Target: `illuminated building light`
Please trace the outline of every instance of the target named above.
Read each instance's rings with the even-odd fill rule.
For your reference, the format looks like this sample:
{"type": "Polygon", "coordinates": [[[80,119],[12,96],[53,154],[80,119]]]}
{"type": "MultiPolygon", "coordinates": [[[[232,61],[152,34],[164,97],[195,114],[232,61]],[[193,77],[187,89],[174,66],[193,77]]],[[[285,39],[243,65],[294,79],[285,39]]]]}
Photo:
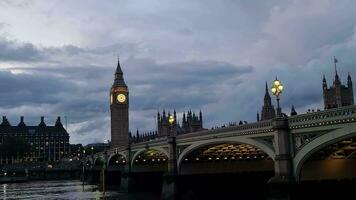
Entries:
{"type": "Polygon", "coordinates": [[[197,162],[199,159],[200,158],[196,158],[197,162]]]}
{"type": "Polygon", "coordinates": [[[224,157],[225,161],[227,158],[228,157],[224,157]]]}
{"type": "Polygon", "coordinates": [[[185,157],[185,161],[188,161],[187,157],[186,159],[185,157]]]}
{"type": "Polygon", "coordinates": [[[155,159],[152,159],[152,161],[155,161],[155,159]]]}
{"type": "Polygon", "coordinates": [[[164,162],[166,159],[163,159],[164,162]]]}
{"type": "Polygon", "coordinates": [[[231,159],[235,159],[235,157],[231,157],[231,159]]]}
{"type": "Polygon", "coordinates": [[[217,157],[216,156],[216,160],[219,160],[221,158],[217,157]]]}
{"type": "Polygon", "coordinates": [[[144,162],[146,162],[146,159],[143,159],[144,162]]]}
{"type": "Polygon", "coordinates": [[[212,160],[213,159],[209,157],[208,160],[212,160]]]}
{"type": "Polygon", "coordinates": [[[121,162],[125,163],[127,161],[124,160],[121,162]]]}
{"type": "Polygon", "coordinates": [[[117,161],[116,159],[116,163],[119,163],[118,159],[117,161]]]}
{"type": "Polygon", "coordinates": [[[135,160],[135,162],[138,162],[138,160],[135,160]]]}
{"type": "Polygon", "coordinates": [[[240,159],[242,159],[241,155],[239,158],[240,159]]]}
{"type": "Polygon", "coordinates": [[[160,161],[160,159],[157,159],[157,161],[160,161]]]}

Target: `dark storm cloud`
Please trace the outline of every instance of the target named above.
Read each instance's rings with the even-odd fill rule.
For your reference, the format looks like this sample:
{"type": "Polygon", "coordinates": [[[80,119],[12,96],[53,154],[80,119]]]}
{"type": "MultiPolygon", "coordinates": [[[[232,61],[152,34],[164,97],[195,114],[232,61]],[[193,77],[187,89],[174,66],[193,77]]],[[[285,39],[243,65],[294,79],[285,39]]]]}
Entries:
{"type": "Polygon", "coordinates": [[[229,87],[234,87],[240,84],[240,77],[253,71],[252,66],[237,66],[227,62],[209,61],[196,61],[176,63],[168,63],[160,64],[150,59],[135,59],[131,58],[124,63],[127,71],[127,81],[131,87],[130,90],[133,98],[131,98],[133,109],[158,109],[164,107],[180,109],[190,107],[200,107],[208,103],[214,102],[218,101],[225,89],[229,87]]]}
{"type": "Polygon", "coordinates": [[[43,59],[43,52],[33,45],[34,44],[28,43],[22,43],[18,42],[10,41],[4,38],[0,38],[0,61],[21,61],[19,62],[28,61],[38,61],[43,59]]]}
{"type": "MultiPolygon", "coordinates": [[[[37,2],[26,4],[26,9],[21,6],[6,7],[0,15],[0,25],[1,33],[9,33],[9,37],[0,37],[0,60],[5,62],[2,66],[19,71],[24,74],[13,74],[3,71],[0,75],[1,92],[4,96],[0,103],[0,112],[10,115],[24,114],[28,118],[33,116],[37,124],[40,115],[45,115],[52,119],[57,115],[68,115],[72,137],[70,141],[83,142],[100,141],[109,135],[109,103],[108,96],[116,65],[117,54],[119,54],[126,81],[130,90],[130,129],[150,130],[154,129],[154,114],[164,108],[181,112],[190,108],[196,111],[203,110],[205,127],[232,121],[255,121],[256,111],[261,111],[266,80],[269,88],[276,74],[284,84],[285,89],[281,97],[281,104],[284,112],[289,113],[291,104],[295,105],[299,114],[309,108],[323,108],[321,84],[322,77],[324,73],[330,85],[334,76],[332,59],[335,55],[339,60],[339,74],[345,84],[347,72],[356,78],[356,43],[354,1],[318,0],[313,1],[301,0],[244,1],[182,0],[173,3],[169,1],[108,1],[99,4],[91,1],[37,2]],[[29,19],[32,23],[28,27],[21,19],[29,19]],[[13,14],[18,17],[7,18],[13,14]],[[42,32],[47,33],[44,39],[42,32]]],[[[272,96],[274,105],[276,98],[272,96]]]]}
{"type": "Polygon", "coordinates": [[[0,93],[2,94],[0,100],[0,107],[13,107],[22,105],[27,104],[42,104],[46,103],[51,104],[59,103],[60,101],[57,94],[71,90],[72,86],[70,82],[54,77],[48,76],[41,76],[34,74],[14,74],[8,71],[0,71],[0,93]]]}

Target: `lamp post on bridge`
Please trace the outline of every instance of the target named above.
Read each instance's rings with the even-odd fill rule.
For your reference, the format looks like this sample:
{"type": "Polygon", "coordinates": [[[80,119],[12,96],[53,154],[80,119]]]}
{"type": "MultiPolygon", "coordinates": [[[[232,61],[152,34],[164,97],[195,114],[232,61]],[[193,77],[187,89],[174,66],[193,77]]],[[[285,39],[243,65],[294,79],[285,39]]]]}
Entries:
{"type": "Polygon", "coordinates": [[[168,121],[170,126],[169,137],[168,135],[169,151],[170,157],[168,160],[168,173],[175,175],[177,174],[177,167],[176,150],[176,138],[175,133],[173,129],[174,128],[173,125],[175,122],[174,116],[170,115],[168,121]]]}
{"type": "Polygon", "coordinates": [[[168,147],[169,151],[168,164],[168,173],[164,175],[164,177],[162,189],[162,199],[165,200],[167,199],[172,200],[176,199],[177,192],[177,188],[176,181],[178,173],[177,166],[176,142],[176,138],[174,129],[175,127],[175,117],[171,115],[170,114],[168,120],[170,127],[168,138],[168,147]]]}
{"type": "Polygon", "coordinates": [[[276,96],[277,104],[277,117],[281,117],[282,114],[281,109],[279,102],[280,99],[279,96],[282,92],[283,90],[283,85],[277,78],[277,76],[273,83],[272,88],[271,87],[272,94],[276,96]]]}
{"type": "Polygon", "coordinates": [[[282,116],[281,108],[279,102],[280,99],[279,96],[282,92],[284,88],[282,82],[276,78],[273,83],[271,88],[272,94],[276,96],[277,104],[277,115],[272,124],[274,132],[275,154],[274,164],[275,172],[275,176],[268,181],[271,183],[288,183],[294,180],[292,166],[291,147],[289,141],[291,141],[289,128],[288,123],[288,118],[282,116]]]}

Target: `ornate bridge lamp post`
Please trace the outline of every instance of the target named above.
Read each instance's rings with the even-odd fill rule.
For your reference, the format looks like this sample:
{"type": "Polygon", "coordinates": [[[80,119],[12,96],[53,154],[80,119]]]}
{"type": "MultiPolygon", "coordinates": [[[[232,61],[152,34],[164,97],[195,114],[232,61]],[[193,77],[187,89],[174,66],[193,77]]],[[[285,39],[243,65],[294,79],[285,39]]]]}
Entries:
{"type": "Polygon", "coordinates": [[[169,116],[168,120],[170,127],[168,138],[168,146],[169,150],[168,165],[168,173],[164,175],[163,185],[162,188],[162,199],[165,200],[167,199],[172,200],[176,199],[177,191],[176,183],[176,179],[178,174],[177,165],[176,142],[175,131],[173,130],[175,127],[175,120],[174,116],[170,115],[169,116]]]}
{"type": "Polygon", "coordinates": [[[170,130],[168,138],[169,148],[170,158],[167,160],[169,160],[168,167],[168,172],[173,175],[176,175],[177,173],[177,167],[176,150],[176,140],[175,133],[173,129],[174,128],[173,125],[175,122],[174,116],[170,115],[168,121],[170,125],[170,130]]]}
{"type": "Polygon", "coordinates": [[[275,155],[276,153],[274,164],[275,172],[275,176],[270,179],[270,183],[288,183],[294,180],[292,168],[292,159],[290,146],[289,141],[291,140],[290,137],[288,123],[288,118],[282,116],[281,108],[279,102],[279,96],[283,90],[283,84],[276,78],[273,83],[271,88],[272,94],[276,96],[277,102],[277,117],[273,121],[274,136],[275,150],[275,155]]]}
{"type": "Polygon", "coordinates": [[[277,117],[281,117],[282,113],[281,115],[281,110],[279,102],[280,99],[279,96],[282,92],[283,90],[283,86],[281,82],[277,79],[277,76],[273,83],[271,90],[273,95],[275,95],[277,100],[277,117]]]}

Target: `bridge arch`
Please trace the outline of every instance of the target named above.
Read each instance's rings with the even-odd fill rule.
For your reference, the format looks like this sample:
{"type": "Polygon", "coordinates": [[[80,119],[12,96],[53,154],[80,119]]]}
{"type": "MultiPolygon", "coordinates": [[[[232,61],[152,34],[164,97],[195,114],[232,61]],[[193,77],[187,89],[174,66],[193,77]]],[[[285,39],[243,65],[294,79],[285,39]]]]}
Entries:
{"type": "Polygon", "coordinates": [[[95,158],[93,163],[95,164],[92,166],[100,166],[105,163],[105,158],[103,156],[99,156],[95,158]]]}
{"type": "Polygon", "coordinates": [[[138,150],[140,151],[135,152],[135,153],[132,157],[131,161],[129,162],[131,162],[131,166],[133,166],[134,162],[139,155],[144,152],[151,149],[151,150],[155,150],[159,152],[161,152],[166,156],[167,156],[168,159],[169,155],[168,151],[160,147],[148,147],[150,148],[145,148],[138,150]]]}
{"type": "Polygon", "coordinates": [[[294,170],[294,174],[296,178],[296,180],[300,180],[301,171],[303,166],[308,159],[309,158],[315,153],[320,150],[328,146],[346,139],[350,139],[351,138],[356,137],[356,124],[349,124],[343,128],[339,128],[320,136],[313,140],[302,148],[296,155],[293,160],[294,170]]]}
{"type": "Polygon", "coordinates": [[[107,161],[108,166],[110,165],[114,165],[114,163],[117,164],[123,164],[127,162],[126,155],[122,153],[113,153],[115,154],[111,154],[108,159],[108,163],[107,161]],[[113,160],[116,159],[115,161],[113,160]]]}
{"type": "Polygon", "coordinates": [[[193,144],[183,150],[179,156],[177,161],[178,169],[180,172],[182,162],[185,157],[195,150],[205,146],[211,145],[224,143],[237,144],[245,144],[253,146],[260,149],[264,152],[274,161],[275,157],[275,153],[273,149],[265,144],[256,140],[249,138],[228,138],[230,139],[222,138],[217,138],[207,141],[200,141],[193,144]]]}
{"type": "Polygon", "coordinates": [[[113,157],[118,155],[121,156],[125,159],[127,160],[127,158],[126,154],[125,154],[121,152],[117,152],[119,153],[114,153],[109,155],[108,160],[109,162],[112,158],[113,157]]]}

